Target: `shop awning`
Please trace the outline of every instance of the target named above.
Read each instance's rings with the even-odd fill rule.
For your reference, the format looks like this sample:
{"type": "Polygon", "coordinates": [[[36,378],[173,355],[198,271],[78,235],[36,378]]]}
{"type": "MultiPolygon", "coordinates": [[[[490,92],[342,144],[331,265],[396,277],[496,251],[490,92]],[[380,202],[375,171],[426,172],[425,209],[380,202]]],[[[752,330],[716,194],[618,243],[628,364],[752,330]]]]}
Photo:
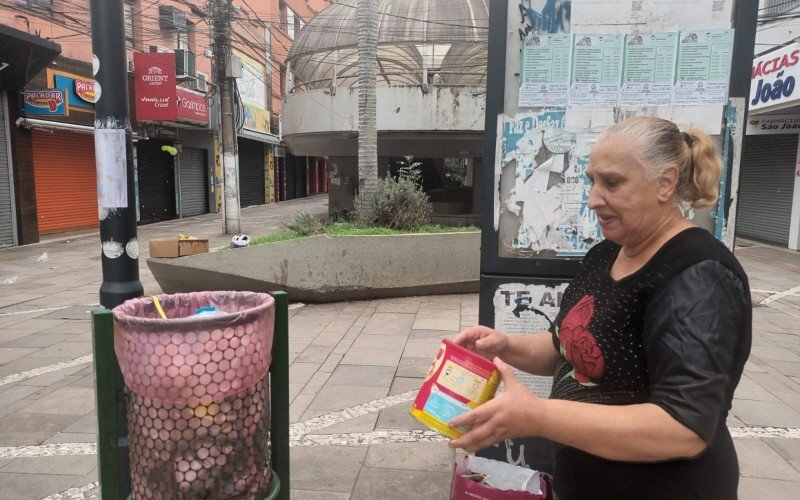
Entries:
{"type": "MultiPolygon", "coordinates": [[[[85,134],[89,134],[93,135],[95,131],[94,127],[62,122],[39,119],[21,117],[16,120],[15,124],[19,127],[41,130],[50,132],[57,131],[64,131],[85,134]]],[[[133,133],[132,137],[135,140],[145,139],[148,137],[133,133]]]]}
{"type": "Polygon", "coordinates": [[[61,46],[53,42],[10,27],[0,24],[0,88],[9,89],[21,89],[54,59],[61,53],[61,46]]]}
{"type": "Polygon", "coordinates": [[[265,134],[252,131],[245,129],[243,129],[237,132],[237,136],[242,138],[249,139],[269,144],[276,145],[280,145],[281,142],[279,137],[269,134],[265,134]]]}

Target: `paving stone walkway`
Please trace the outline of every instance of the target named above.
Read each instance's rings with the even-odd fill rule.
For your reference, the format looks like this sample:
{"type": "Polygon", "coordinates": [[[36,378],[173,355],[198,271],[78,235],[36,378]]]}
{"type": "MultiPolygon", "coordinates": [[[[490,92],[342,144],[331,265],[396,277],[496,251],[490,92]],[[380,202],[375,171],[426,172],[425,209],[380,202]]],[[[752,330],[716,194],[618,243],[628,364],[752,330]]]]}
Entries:
{"type": "MultiPolygon", "coordinates": [[[[477,322],[478,298],[477,294],[404,298],[304,306],[294,305],[290,313],[291,389],[292,498],[303,499],[447,499],[455,452],[448,448],[446,441],[413,420],[407,411],[441,339],[477,322]]],[[[98,236],[88,234],[0,252],[0,499],[97,498],[96,430],[88,312],[96,301],[100,281],[98,236]]],[[[753,352],[745,368],[728,423],[734,435],[741,468],[740,498],[794,499],[800,488],[800,253],[742,240],[736,252],[750,276],[755,307],[753,352]]],[[[300,208],[324,214],[327,200],[319,197],[244,210],[249,234],[264,234],[280,229],[280,222],[300,208]]],[[[212,245],[223,245],[228,239],[218,236],[219,219],[212,215],[140,228],[140,240],[180,232],[212,237],[212,245]]],[[[159,291],[143,263],[142,278],[147,294],[159,291]]]]}

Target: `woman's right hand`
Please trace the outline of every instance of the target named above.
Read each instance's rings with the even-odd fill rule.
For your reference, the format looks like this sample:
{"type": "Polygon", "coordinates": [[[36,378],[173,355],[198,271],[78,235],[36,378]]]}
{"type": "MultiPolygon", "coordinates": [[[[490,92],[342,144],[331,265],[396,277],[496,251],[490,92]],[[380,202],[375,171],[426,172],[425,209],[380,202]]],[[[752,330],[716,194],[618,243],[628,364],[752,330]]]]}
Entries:
{"type": "Polygon", "coordinates": [[[508,346],[508,336],[498,331],[488,327],[478,325],[465,329],[458,334],[451,340],[456,344],[475,352],[491,360],[495,357],[502,357],[508,346]]]}

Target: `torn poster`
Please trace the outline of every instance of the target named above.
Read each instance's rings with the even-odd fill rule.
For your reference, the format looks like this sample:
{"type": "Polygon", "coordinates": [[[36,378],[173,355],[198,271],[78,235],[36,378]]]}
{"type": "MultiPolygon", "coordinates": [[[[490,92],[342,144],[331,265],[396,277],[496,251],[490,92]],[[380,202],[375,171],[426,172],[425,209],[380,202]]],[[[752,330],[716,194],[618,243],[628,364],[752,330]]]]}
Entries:
{"type": "Polygon", "coordinates": [[[126,130],[119,129],[96,128],[94,134],[97,180],[98,204],[99,208],[124,208],[128,206],[126,147],[126,130]]]}
{"type": "Polygon", "coordinates": [[[565,110],[558,110],[532,114],[520,114],[513,117],[502,117],[502,145],[496,166],[498,179],[497,191],[499,198],[496,205],[501,255],[525,257],[581,256],[602,238],[595,214],[588,207],[589,181],[585,174],[590,148],[597,136],[593,134],[573,134],[563,129],[565,110]]]}
{"type": "Polygon", "coordinates": [[[644,2],[640,0],[571,0],[575,7],[572,11],[572,17],[571,22],[573,26],[581,28],[588,26],[641,24],[647,22],[647,15],[644,2]]]}
{"type": "Polygon", "coordinates": [[[730,0],[648,0],[646,6],[650,23],[659,22],[665,25],[684,26],[701,22],[707,25],[712,24],[716,26],[729,26],[734,2],[730,0]]]}
{"type": "MultiPolygon", "coordinates": [[[[493,301],[495,316],[495,329],[509,334],[528,335],[545,331],[549,331],[558,314],[562,297],[568,283],[565,282],[554,286],[517,283],[508,283],[500,285],[495,292],[493,301]]],[[[552,377],[540,377],[516,370],[517,376],[524,385],[541,397],[549,397],[552,377]]]]}

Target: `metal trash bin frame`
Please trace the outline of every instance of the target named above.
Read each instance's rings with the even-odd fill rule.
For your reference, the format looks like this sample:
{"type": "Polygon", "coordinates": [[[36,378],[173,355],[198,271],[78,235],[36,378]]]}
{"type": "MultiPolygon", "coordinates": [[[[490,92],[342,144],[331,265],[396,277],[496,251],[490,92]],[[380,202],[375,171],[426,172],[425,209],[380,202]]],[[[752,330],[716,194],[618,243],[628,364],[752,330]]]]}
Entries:
{"type": "MultiPolygon", "coordinates": [[[[113,316],[109,309],[100,309],[92,312],[92,328],[95,380],[95,392],[98,420],[98,464],[101,498],[105,500],[121,500],[118,486],[124,474],[129,474],[130,470],[122,470],[121,454],[128,453],[128,444],[118,438],[120,429],[126,429],[126,422],[120,422],[118,408],[126,406],[126,392],[116,388],[115,381],[121,376],[114,348],[113,316]]],[[[288,499],[290,488],[289,411],[288,293],[281,291],[269,292],[275,301],[275,321],[272,351],[272,360],[269,371],[271,421],[270,426],[270,459],[274,474],[268,497],[272,499],[288,499]]]]}

